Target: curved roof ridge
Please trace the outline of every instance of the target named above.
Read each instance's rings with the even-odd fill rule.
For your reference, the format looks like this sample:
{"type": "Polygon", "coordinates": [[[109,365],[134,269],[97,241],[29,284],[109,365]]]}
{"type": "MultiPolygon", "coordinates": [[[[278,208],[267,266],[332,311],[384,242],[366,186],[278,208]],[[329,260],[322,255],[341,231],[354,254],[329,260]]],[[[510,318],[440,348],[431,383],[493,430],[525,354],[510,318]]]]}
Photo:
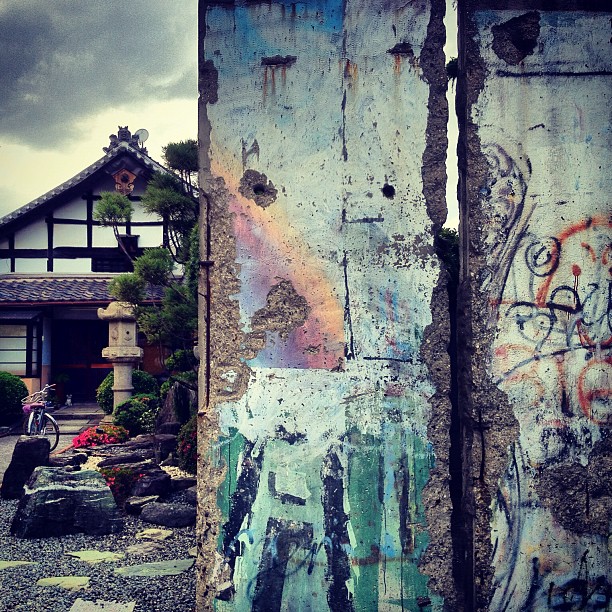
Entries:
{"type": "Polygon", "coordinates": [[[135,148],[125,141],[121,141],[112,149],[103,156],[73,176],[47,192],[24,205],[5,215],[0,218],[0,228],[7,223],[15,220],[27,213],[39,207],[67,189],[75,186],[87,179],[95,172],[111,161],[120,154],[127,152],[134,156],[141,161],[152,170],[158,172],[162,172],[175,175],[175,173],[150,157],[149,155],[135,148]]]}

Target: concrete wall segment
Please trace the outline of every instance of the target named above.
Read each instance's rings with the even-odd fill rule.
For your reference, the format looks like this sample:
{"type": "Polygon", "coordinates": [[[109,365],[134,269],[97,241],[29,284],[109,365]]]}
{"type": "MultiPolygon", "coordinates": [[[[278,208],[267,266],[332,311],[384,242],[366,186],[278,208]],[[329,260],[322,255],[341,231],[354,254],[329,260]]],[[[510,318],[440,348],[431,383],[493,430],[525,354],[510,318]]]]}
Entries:
{"type": "Polygon", "coordinates": [[[610,189],[610,13],[597,14],[580,3],[559,11],[509,4],[508,10],[480,9],[482,3],[464,3],[461,14],[460,112],[463,118],[463,309],[467,313],[464,382],[467,472],[466,509],[473,511],[474,609],[555,609],[604,605],[609,595],[609,550],[607,525],[612,511],[610,493],[598,486],[593,494],[593,472],[601,469],[609,480],[611,466],[601,459],[609,445],[610,284],[608,258],[610,239],[610,206],[606,196],[610,189]]]}
{"type": "Polygon", "coordinates": [[[439,292],[440,269],[433,247],[433,228],[441,226],[445,213],[440,190],[423,186],[444,179],[444,154],[434,151],[444,141],[445,105],[441,49],[443,8],[439,2],[329,2],[201,4],[200,138],[203,194],[202,262],[201,390],[199,500],[198,609],[239,610],[299,609],[366,610],[402,605],[407,609],[443,610],[450,571],[449,527],[450,501],[444,491],[447,479],[444,383],[429,368],[444,369],[447,325],[432,319],[430,303],[439,292]],[[442,103],[434,123],[423,109],[442,103]],[[423,556],[430,545],[437,552],[430,558],[423,556]]]}

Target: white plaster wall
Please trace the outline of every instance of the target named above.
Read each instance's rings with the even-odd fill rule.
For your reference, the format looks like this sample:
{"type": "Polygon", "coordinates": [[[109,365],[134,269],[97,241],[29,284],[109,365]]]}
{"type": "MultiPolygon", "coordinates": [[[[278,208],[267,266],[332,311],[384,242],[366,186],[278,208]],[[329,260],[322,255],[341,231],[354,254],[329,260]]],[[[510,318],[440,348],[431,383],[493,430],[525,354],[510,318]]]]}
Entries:
{"type": "Polygon", "coordinates": [[[53,247],[87,247],[87,230],[86,226],[74,225],[73,224],[67,225],[59,224],[55,223],[53,227],[53,247]]]}
{"type": "Polygon", "coordinates": [[[47,259],[37,258],[27,259],[23,258],[19,259],[19,258],[15,260],[15,273],[37,273],[46,272],[47,268],[47,259]]]}
{"type": "Polygon", "coordinates": [[[69,219],[86,220],[87,216],[87,206],[86,202],[83,198],[79,197],[66,204],[55,209],[53,214],[54,218],[69,219]]]}
{"type": "Polygon", "coordinates": [[[161,226],[132,226],[132,233],[139,236],[139,242],[138,240],[139,247],[157,247],[162,245],[163,241],[163,231],[161,226]]]}
{"type": "Polygon", "coordinates": [[[76,273],[91,274],[91,258],[78,258],[72,259],[54,258],[53,263],[53,273],[76,273]]]}
{"type": "MultiPolygon", "coordinates": [[[[94,226],[92,233],[92,247],[117,247],[117,241],[114,235],[113,229],[109,227],[98,226],[94,226]]],[[[119,233],[125,233],[125,226],[119,226],[119,233]]]]}
{"type": "Polygon", "coordinates": [[[48,243],[47,238],[47,225],[43,218],[33,223],[22,229],[18,230],[15,234],[15,248],[46,248],[48,243]]]}
{"type": "Polygon", "coordinates": [[[156,215],[148,214],[143,208],[140,202],[132,202],[133,209],[132,220],[134,222],[149,222],[154,221],[160,219],[156,215]]]}

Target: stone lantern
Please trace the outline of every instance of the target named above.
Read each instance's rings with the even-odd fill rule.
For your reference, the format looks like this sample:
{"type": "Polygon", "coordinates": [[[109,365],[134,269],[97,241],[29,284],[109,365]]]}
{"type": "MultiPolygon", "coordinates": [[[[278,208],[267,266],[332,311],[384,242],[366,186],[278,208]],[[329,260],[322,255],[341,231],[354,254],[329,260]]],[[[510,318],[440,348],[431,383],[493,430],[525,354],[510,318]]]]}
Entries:
{"type": "Polygon", "coordinates": [[[112,362],[114,370],[113,401],[114,408],[131,397],[133,392],[132,377],[132,372],[136,364],[141,361],[143,352],[136,344],[137,338],[136,321],[132,305],[126,302],[111,302],[106,309],[98,308],[98,317],[103,320],[108,320],[109,326],[109,346],[102,350],[102,356],[112,362]]]}

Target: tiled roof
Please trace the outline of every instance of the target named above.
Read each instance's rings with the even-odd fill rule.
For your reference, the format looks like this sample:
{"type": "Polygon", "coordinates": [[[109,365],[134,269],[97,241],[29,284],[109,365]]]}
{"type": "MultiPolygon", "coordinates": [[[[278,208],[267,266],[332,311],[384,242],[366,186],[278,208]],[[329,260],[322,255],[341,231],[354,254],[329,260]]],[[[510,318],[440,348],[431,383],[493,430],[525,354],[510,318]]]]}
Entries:
{"type": "Polygon", "coordinates": [[[151,158],[143,152],[133,147],[128,142],[120,142],[116,147],[111,150],[104,156],[83,170],[73,177],[43,195],[6,215],[0,218],[0,228],[4,225],[40,207],[54,197],[84,181],[115,158],[125,152],[129,153],[152,171],[157,172],[169,173],[170,171],[151,158]]]}
{"type": "MultiPolygon", "coordinates": [[[[0,305],[17,304],[41,304],[64,303],[69,304],[108,303],[113,299],[108,293],[108,285],[113,276],[96,276],[58,275],[48,274],[46,275],[10,275],[0,276],[0,305]]],[[[163,288],[150,287],[147,296],[149,300],[160,300],[163,295],[163,288]]]]}

